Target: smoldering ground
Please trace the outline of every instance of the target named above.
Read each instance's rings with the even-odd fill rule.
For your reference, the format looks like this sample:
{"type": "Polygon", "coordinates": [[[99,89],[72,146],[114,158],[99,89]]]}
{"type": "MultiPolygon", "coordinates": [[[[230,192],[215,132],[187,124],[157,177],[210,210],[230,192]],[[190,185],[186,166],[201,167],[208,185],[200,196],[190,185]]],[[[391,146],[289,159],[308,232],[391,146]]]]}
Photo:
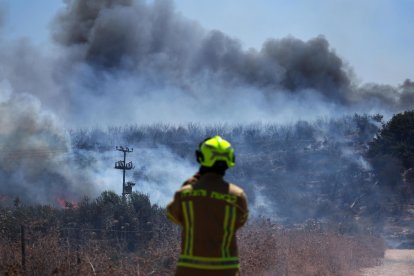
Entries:
{"type": "MultiPolygon", "coordinates": [[[[62,124],[53,128],[49,123],[33,123],[40,129],[37,133],[58,133],[70,153],[70,142],[64,134],[64,129],[73,128],[163,122],[177,124],[190,122],[207,123],[248,123],[260,121],[292,124],[301,119],[315,121],[321,117],[330,118],[358,112],[390,114],[412,106],[414,90],[410,89],[410,80],[400,87],[372,84],[359,86],[354,80],[351,67],[331,48],[327,39],[321,36],[305,41],[292,37],[268,39],[260,49],[245,49],[240,41],[217,30],[207,30],[194,21],[175,11],[173,2],[166,0],[149,1],[133,0],[66,0],[65,6],[51,23],[51,36],[54,43],[44,49],[27,39],[9,40],[2,38],[0,57],[0,78],[9,88],[15,98],[30,95],[38,105],[38,111],[29,116],[35,122],[46,113],[53,113],[62,124]]],[[[101,162],[104,158],[96,157],[89,167],[94,172],[91,176],[79,167],[76,157],[65,163],[65,174],[60,173],[59,158],[55,157],[36,164],[40,171],[52,171],[61,178],[53,183],[60,183],[75,195],[101,189],[95,180],[113,165],[101,162]]],[[[48,198],[48,177],[38,174],[38,188],[32,189],[33,193],[48,198]]],[[[3,103],[10,113],[20,114],[21,104],[11,104],[9,99],[3,103]]],[[[12,188],[3,188],[8,191],[20,191],[28,185],[14,179],[12,188]]],[[[5,128],[3,137],[15,137],[19,132],[14,128],[5,128]]],[[[34,133],[28,131],[21,140],[23,146],[34,133]]],[[[14,175],[22,175],[24,169],[15,168],[14,175]]],[[[181,161],[178,155],[170,157],[171,162],[181,161]]],[[[6,149],[13,138],[7,138],[7,142],[1,145],[6,149]]],[[[20,120],[14,121],[9,119],[2,122],[21,124],[20,120]]],[[[40,135],[38,139],[48,144],[47,137],[40,135]]],[[[63,154],[64,158],[75,155],[63,154]]],[[[9,176],[3,179],[13,179],[9,176]]]]}

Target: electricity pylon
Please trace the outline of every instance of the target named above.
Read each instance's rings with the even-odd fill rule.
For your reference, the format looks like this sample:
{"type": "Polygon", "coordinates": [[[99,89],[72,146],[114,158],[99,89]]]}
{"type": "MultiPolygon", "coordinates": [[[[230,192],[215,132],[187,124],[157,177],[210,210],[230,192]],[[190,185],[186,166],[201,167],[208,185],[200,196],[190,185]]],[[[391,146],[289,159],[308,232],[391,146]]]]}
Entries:
{"type": "Polygon", "coordinates": [[[122,160],[115,162],[115,169],[119,169],[123,171],[122,195],[125,199],[125,195],[133,193],[132,192],[132,187],[136,184],[132,182],[125,182],[125,178],[126,170],[130,170],[135,168],[134,167],[132,161],[126,163],[126,154],[132,152],[133,152],[133,148],[129,149],[128,147],[117,146],[115,150],[123,152],[124,156],[123,160],[122,160]]]}

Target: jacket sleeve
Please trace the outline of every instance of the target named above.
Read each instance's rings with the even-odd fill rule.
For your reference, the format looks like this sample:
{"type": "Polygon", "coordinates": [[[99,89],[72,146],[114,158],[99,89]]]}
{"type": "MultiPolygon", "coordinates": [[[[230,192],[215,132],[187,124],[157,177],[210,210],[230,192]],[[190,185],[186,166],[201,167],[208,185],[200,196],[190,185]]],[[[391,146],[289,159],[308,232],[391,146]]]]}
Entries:
{"type": "Polygon", "coordinates": [[[176,224],[182,225],[183,220],[182,215],[182,211],[180,201],[180,193],[178,192],[176,192],[174,196],[174,197],[173,201],[168,204],[166,209],[167,213],[167,218],[176,224]]]}
{"type": "Polygon", "coordinates": [[[238,201],[238,207],[239,205],[238,212],[238,216],[236,227],[238,228],[244,225],[247,221],[249,213],[248,207],[247,198],[244,192],[239,196],[238,201]]]}

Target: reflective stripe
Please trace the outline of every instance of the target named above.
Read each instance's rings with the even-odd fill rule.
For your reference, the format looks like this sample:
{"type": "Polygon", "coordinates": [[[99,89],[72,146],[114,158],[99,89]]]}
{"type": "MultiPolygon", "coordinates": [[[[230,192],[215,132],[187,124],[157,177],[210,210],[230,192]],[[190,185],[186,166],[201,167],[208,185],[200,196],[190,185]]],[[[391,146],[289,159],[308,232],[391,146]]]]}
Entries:
{"type": "Polygon", "coordinates": [[[172,221],[177,224],[182,224],[169,212],[167,212],[167,217],[172,221]]]}
{"type": "Polygon", "coordinates": [[[234,235],[235,228],[236,214],[236,208],[233,206],[226,205],[225,208],[225,215],[223,225],[223,230],[224,230],[222,243],[221,247],[221,251],[222,257],[229,257],[230,255],[230,247],[232,239],[234,235]]]}
{"type": "Polygon", "coordinates": [[[193,255],[193,251],[194,235],[194,216],[193,203],[194,202],[190,201],[188,203],[190,214],[190,242],[189,255],[193,255]]]}
{"type": "Polygon", "coordinates": [[[211,269],[209,270],[218,269],[232,269],[240,267],[239,258],[237,257],[216,258],[208,257],[190,256],[184,255],[180,255],[177,265],[179,266],[195,268],[204,269],[211,269]]]}
{"type": "Polygon", "coordinates": [[[231,242],[235,234],[235,230],[236,214],[236,208],[233,206],[232,205],[230,212],[231,216],[229,217],[231,218],[230,223],[230,228],[229,235],[226,247],[227,255],[228,256],[230,256],[230,248],[231,242]]]}
{"type": "Polygon", "coordinates": [[[224,258],[226,255],[226,243],[227,237],[229,233],[228,232],[229,211],[229,207],[230,208],[227,204],[225,207],[225,213],[223,225],[224,230],[223,234],[223,238],[221,248],[221,254],[224,258]]]}
{"type": "Polygon", "coordinates": [[[191,256],[192,255],[193,247],[194,227],[194,221],[193,202],[191,201],[183,201],[182,203],[182,207],[184,218],[185,224],[184,226],[185,230],[184,253],[191,256]]]}

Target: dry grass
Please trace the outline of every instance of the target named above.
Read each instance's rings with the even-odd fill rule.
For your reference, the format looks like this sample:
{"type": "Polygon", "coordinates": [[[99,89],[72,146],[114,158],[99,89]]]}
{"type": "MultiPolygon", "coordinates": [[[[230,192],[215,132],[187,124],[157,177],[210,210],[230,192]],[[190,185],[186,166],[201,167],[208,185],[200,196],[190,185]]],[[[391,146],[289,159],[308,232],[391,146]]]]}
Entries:
{"type": "MultiPolygon", "coordinates": [[[[114,245],[113,241],[97,240],[91,240],[82,245],[76,244],[61,237],[59,231],[56,230],[46,233],[35,235],[29,235],[26,239],[26,263],[25,268],[29,275],[143,275],[172,275],[174,270],[175,260],[179,244],[177,240],[166,239],[163,241],[151,241],[144,252],[129,253],[126,249],[125,244],[114,245]]],[[[14,241],[0,238],[0,275],[22,275],[24,271],[22,265],[21,242],[16,240],[14,241]]]]}
{"type": "MultiPolygon", "coordinates": [[[[346,236],[333,233],[307,230],[288,230],[265,222],[247,225],[238,235],[243,275],[352,275],[352,271],[377,264],[378,260],[383,257],[384,247],[381,239],[371,236],[346,236]]],[[[26,245],[26,269],[30,275],[173,275],[175,263],[179,248],[179,242],[176,234],[168,235],[152,240],[146,248],[139,252],[128,253],[121,243],[117,246],[101,240],[91,240],[85,244],[79,245],[64,239],[59,235],[59,231],[55,230],[47,233],[28,233],[26,245]]],[[[11,275],[19,275],[23,274],[21,263],[21,246],[19,241],[0,239],[0,274],[11,275]]]]}
{"type": "Polygon", "coordinates": [[[304,229],[288,230],[265,222],[258,224],[250,224],[239,233],[239,245],[243,271],[244,275],[298,275],[302,276],[311,275],[351,275],[360,268],[376,265],[382,259],[385,249],[384,243],[381,238],[369,235],[357,235],[353,236],[339,235],[330,231],[325,232],[314,230],[304,229]]]}

